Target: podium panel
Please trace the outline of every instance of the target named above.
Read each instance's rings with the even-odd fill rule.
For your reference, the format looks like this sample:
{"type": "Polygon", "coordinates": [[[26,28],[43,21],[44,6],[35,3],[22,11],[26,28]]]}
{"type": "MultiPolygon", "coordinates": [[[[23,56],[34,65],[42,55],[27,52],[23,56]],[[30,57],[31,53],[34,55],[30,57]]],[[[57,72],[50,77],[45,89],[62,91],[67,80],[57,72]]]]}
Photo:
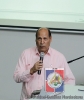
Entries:
{"type": "Polygon", "coordinates": [[[28,100],[42,100],[46,99],[47,100],[51,99],[52,100],[56,100],[54,99],[59,100],[59,99],[62,100],[71,100],[69,99],[74,100],[84,100],[84,86],[79,86],[69,85],[65,85],[64,88],[64,92],[57,93],[53,93],[45,92],[43,87],[39,95],[28,100]]]}

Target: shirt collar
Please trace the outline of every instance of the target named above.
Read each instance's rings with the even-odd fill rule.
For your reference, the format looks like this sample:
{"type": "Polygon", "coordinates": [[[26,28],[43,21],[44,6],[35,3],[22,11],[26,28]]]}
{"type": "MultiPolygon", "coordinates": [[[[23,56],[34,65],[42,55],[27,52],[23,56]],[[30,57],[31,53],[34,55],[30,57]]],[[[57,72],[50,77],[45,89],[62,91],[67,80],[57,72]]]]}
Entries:
{"type": "MultiPolygon", "coordinates": [[[[35,52],[38,56],[39,55],[38,48],[36,46],[35,51],[35,52]]],[[[47,53],[49,55],[51,55],[51,47],[49,47],[49,49],[47,53]]]]}

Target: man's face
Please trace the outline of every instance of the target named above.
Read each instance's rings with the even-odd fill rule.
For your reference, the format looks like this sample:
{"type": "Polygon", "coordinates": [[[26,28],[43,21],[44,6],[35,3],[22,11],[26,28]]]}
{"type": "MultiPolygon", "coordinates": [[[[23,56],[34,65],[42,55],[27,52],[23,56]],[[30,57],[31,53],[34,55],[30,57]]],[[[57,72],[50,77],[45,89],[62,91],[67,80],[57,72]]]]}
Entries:
{"type": "Polygon", "coordinates": [[[47,53],[48,50],[52,39],[52,37],[49,37],[49,34],[47,29],[40,29],[38,32],[36,40],[36,44],[38,48],[38,51],[41,52],[47,53]]]}

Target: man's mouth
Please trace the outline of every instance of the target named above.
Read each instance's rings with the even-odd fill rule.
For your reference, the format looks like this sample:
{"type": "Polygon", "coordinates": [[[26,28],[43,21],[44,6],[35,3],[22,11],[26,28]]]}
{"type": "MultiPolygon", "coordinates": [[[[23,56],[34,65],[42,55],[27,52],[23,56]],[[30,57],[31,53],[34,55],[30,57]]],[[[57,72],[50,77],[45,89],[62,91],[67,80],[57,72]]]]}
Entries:
{"type": "Polygon", "coordinates": [[[46,46],[39,46],[43,48],[44,47],[46,46]]]}

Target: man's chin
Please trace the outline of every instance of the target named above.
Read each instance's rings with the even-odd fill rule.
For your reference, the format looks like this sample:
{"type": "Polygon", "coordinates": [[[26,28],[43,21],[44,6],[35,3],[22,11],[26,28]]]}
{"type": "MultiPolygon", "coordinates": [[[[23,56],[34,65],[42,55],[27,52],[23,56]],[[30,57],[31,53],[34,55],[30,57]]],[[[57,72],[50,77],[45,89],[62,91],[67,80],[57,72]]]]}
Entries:
{"type": "Polygon", "coordinates": [[[39,49],[40,52],[45,52],[47,50],[43,49],[39,49]]]}
{"type": "Polygon", "coordinates": [[[38,51],[46,53],[48,51],[44,49],[41,49],[38,51]]]}

